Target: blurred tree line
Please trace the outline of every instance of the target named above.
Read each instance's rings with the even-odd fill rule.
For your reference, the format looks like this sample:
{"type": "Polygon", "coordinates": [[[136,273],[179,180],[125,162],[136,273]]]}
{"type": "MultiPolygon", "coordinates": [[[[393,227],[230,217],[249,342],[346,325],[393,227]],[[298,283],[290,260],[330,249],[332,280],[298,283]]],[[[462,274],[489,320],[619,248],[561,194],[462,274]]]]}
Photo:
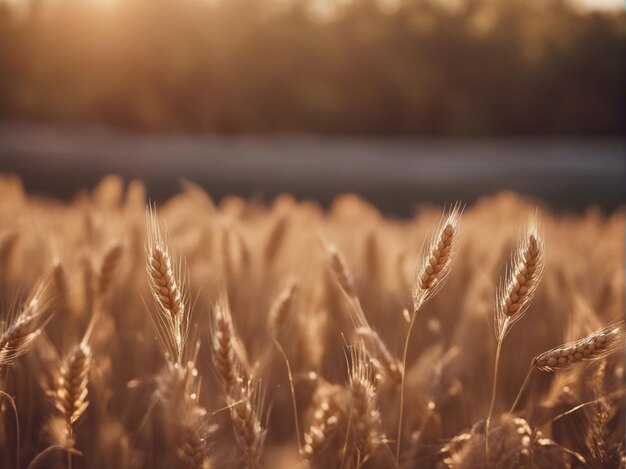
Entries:
{"type": "Polygon", "coordinates": [[[322,133],[443,135],[448,136],[516,135],[622,135],[624,128],[624,12],[583,12],[564,0],[334,0],[248,0],[20,0],[12,4],[0,2],[0,118],[72,122],[98,122],[145,130],[203,131],[228,133],[309,131],[322,133]]]}

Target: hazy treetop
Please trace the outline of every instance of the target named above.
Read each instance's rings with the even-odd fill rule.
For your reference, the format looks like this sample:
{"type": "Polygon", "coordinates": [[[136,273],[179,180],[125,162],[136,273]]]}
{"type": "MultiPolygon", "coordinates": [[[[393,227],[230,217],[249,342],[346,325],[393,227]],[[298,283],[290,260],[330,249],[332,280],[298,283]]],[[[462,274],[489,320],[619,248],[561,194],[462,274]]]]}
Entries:
{"type": "Polygon", "coordinates": [[[622,135],[624,126],[624,11],[589,11],[563,0],[192,0],[24,0],[17,3],[0,2],[0,118],[102,123],[137,129],[227,133],[308,132],[343,134],[400,134],[450,136],[540,135],[622,135]]]}

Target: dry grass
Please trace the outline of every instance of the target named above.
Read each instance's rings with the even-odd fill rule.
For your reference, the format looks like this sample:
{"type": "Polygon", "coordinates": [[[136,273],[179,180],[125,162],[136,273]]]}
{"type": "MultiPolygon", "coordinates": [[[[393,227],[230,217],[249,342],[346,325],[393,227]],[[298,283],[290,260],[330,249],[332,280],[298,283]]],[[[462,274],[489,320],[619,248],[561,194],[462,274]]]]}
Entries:
{"type": "Polygon", "coordinates": [[[41,467],[107,468],[312,467],[333,468],[622,467],[624,448],[624,328],[623,213],[607,215],[592,209],[581,215],[559,215],[508,192],[478,201],[461,212],[458,204],[447,211],[423,205],[410,220],[390,219],[355,196],[340,196],[328,210],[281,195],[269,206],[231,196],[216,205],[202,189],[187,182],[182,193],[146,212],[146,190],[137,180],[127,187],[114,176],[67,204],[28,196],[15,178],[0,177],[0,288],[1,302],[0,353],[2,404],[0,415],[0,466],[41,467]],[[8,404],[16,404],[19,428],[8,404]]]}

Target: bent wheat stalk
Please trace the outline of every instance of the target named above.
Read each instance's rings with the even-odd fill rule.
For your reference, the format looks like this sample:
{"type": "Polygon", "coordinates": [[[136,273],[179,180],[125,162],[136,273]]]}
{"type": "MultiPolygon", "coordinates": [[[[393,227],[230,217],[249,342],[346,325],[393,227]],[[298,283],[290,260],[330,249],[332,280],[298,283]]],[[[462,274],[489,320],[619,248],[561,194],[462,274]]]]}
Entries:
{"type": "Polygon", "coordinates": [[[402,367],[398,360],[391,354],[378,334],[371,326],[366,317],[356,292],[352,275],[347,266],[346,261],[334,245],[328,245],[327,248],[330,267],[337,283],[348,301],[350,307],[351,319],[354,325],[356,335],[362,339],[369,357],[373,360],[377,368],[383,372],[387,378],[399,385],[401,381],[401,373],[402,367]]]}

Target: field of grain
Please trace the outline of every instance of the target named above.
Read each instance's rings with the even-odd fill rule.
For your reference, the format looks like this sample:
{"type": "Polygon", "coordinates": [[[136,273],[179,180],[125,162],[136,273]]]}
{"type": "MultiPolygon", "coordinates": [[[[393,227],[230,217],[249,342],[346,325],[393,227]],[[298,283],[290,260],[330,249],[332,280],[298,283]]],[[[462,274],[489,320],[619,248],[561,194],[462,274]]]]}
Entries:
{"type": "Polygon", "coordinates": [[[216,204],[204,190],[190,183],[163,204],[150,204],[144,184],[110,177],[66,203],[29,196],[17,178],[0,178],[0,391],[0,467],[61,468],[300,468],[444,468],[563,467],[618,468],[624,465],[624,211],[606,214],[592,208],[582,215],[560,215],[512,193],[499,193],[464,207],[462,200],[444,207],[424,205],[410,219],[389,219],[356,196],[338,196],[329,209],[282,194],[269,206],[232,196],[216,204]]]}

